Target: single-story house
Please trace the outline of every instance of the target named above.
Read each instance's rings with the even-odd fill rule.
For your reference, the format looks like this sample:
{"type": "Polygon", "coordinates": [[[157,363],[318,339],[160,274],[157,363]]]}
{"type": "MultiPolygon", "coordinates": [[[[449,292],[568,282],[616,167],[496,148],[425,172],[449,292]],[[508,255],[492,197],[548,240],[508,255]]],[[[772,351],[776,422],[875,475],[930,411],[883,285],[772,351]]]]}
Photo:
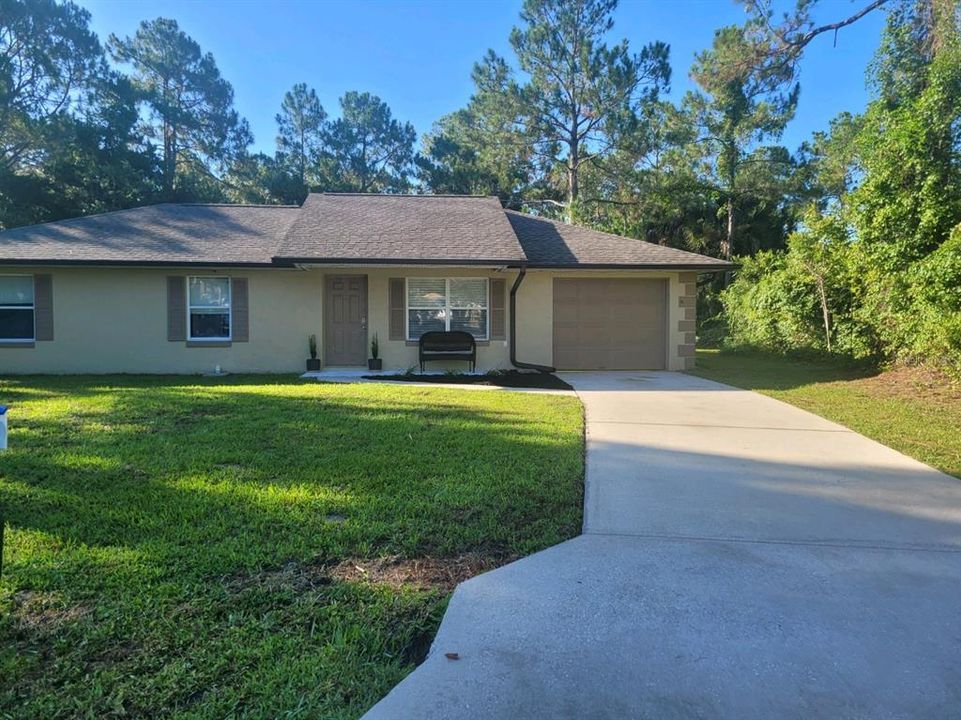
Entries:
{"type": "Polygon", "coordinates": [[[315,335],[324,366],[364,366],[376,334],[385,369],[404,369],[418,364],[418,338],[427,330],[463,330],[475,336],[479,370],[537,365],[568,369],[685,369],[694,362],[697,273],[724,271],[730,264],[713,258],[503,209],[496,197],[475,196],[339,194],[311,194],[301,207],[207,204],[162,204],[0,231],[0,373],[201,373],[219,367],[226,372],[291,372],[304,370],[309,335],[315,335]]]}

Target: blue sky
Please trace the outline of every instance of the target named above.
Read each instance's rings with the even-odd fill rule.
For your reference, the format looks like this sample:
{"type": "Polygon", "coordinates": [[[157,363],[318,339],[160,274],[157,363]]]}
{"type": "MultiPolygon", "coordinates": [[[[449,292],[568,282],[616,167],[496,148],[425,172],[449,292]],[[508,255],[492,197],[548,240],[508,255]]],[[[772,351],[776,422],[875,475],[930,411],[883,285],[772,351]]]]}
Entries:
{"type": "MultiPolygon", "coordinates": [[[[464,105],[471,93],[470,69],[489,47],[510,58],[509,31],[518,21],[519,0],[78,0],[91,12],[93,28],[104,42],[110,33],[132,35],[141,20],[170,16],[207,51],[212,52],[223,75],[234,85],[237,109],[251,123],[257,150],[274,151],[275,116],[285,91],[298,81],[315,87],[328,113],[337,113],[337,98],[348,90],[371,91],[387,101],[396,118],[412,122],[420,135],[439,117],[464,105]]],[[[820,36],[809,48],[802,65],[800,102],[797,115],[782,140],[792,149],[842,110],[861,111],[868,100],[863,74],[879,42],[884,16],[877,11],[839,34],[836,48],[830,35],[820,36]]],[[[655,39],[670,43],[673,73],[672,96],[679,99],[691,85],[687,75],[694,53],[711,45],[714,28],[743,21],[743,10],[731,0],[621,0],[612,34],[614,41],[626,37],[635,49],[655,39]]],[[[823,0],[818,15],[827,21],[845,17],[860,6],[848,0],[823,0]]]]}

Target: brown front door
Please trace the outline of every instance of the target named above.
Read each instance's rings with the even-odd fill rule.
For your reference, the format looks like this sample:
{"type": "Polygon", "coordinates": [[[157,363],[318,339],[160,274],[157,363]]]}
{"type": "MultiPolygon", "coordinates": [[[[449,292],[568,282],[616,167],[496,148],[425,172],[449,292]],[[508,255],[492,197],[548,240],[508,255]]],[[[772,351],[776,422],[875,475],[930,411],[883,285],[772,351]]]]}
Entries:
{"type": "Polygon", "coordinates": [[[367,357],[367,275],[331,275],[326,277],[325,320],[325,361],[327,366],[340,366],[365,365],[367,357]]]}
{"type": "Polygon", "coordinates": [[[553,364],[560,369],[607,369],[611,370],[664,369],[666,361],[667,321],[667,280],[607,278],[555,278],[553,284],[553,364]]]}

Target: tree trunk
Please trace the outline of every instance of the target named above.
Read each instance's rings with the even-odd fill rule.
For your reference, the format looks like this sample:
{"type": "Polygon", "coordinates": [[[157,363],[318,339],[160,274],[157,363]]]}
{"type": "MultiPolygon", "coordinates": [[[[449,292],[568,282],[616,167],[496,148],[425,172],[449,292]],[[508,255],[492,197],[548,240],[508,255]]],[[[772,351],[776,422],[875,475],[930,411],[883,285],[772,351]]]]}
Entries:
{"type": "Polygon", "coordinates": [[[169,166],[169,196],[171,200],[175,200],[176,186],[177,159],[178,157],[178,140],[177,127],[171,124],[171,142],[170,146],[171,148],[169,166]]]}
{"type": "MultiPolygon", "coordinates": [[[[176,154],[176,138],[174,125],[166,115],[162,119],[163,125],[163,188],[165,199],[171,202],[174,198],[174,181],[176,154]]],[[[165,104],[169,105],[171,91],[169,81],[164,78],[163,85],[163,96],[165,104]]]]}
{"type": "Polygon", "coordinates": [[[730,261],[734,253],[735,231],[735,201],[737,174],[738,168],[737,162],[738,156],[738,150],[735,142],[729,140],[724,147],[724,153],[725,165],[722,169],[727,185],[726,211],[727,215],[727,225],[725,237],[721,244],[721,252],[723,259],[730,261]]]}
{"type": "Polygon", "coordinates": [[[567,167],[567,178],[568,182],[567,195],[567,222],[571,225],[574,221],[574,212],[575,204],[578,198],[579,190],[578,172],[579,158],[579,144],[575,133],[572,133],[569,141],[569,151],[567,167]]]}
{"type": "Polygon", "coordinates": [[[174,178],[175,168],[176,146],[175,129],[165,118],[163,130],[164,139],[163,162],[163,187],[165,199],[171,202],[174,198],[174,178]]]}
{"type": "Polygon", "coordinates": [[[830,317],[828,307],[824,280],[823,276],[817,275],[816,280],[819,292],[825,334],[827,351],[832,352],[831,337],[830,317]]]}
{"type": "Polygon", "coordinates": [[[306,164],[307,164],[306,153],[306,138],[301,121],[300,142],[300,146],[299,150],[300,156],[300,177],[303,188],[307,189],[306,164]]]}
{"type": "Polygon", "coordinates": [[[721,251],[722,257],[726,260],[730,260],[733,254],[734,232],[734,205],[733,192],[728,197],[726,202],[727,214],[727,225],[725,238],[721,244],[721,251]]]}

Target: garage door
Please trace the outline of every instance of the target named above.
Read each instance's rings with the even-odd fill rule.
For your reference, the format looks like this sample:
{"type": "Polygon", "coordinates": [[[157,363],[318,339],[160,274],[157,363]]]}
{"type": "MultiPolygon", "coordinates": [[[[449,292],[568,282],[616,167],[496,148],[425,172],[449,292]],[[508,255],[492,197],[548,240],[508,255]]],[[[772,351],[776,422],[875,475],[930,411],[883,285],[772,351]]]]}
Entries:
{"type": "Polygon", "coordinates": [[[664,369],[666,360],[666,318],[667,280],[555,278],[553,285],[553,363],[559,369],[664,369]]]}

